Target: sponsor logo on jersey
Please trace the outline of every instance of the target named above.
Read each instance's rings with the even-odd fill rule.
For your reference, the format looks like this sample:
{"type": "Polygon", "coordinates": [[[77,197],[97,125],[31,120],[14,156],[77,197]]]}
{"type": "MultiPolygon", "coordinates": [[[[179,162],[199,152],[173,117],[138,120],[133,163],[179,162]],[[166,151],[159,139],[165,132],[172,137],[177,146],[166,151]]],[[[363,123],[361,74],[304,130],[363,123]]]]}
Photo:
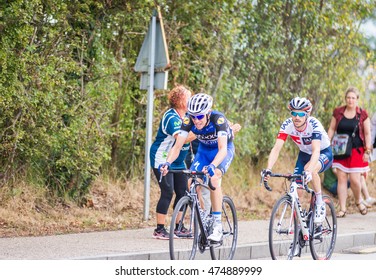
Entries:
{"type": "Polygon", "coordinates": [[[219,144],[218,143],[218,141],[216,140],[204,140],[206,141],[202,141],[205,145],[212,146],[219,144]]]}
{"type": "Polygon", "coordinates": [[[315,139],[321,139],[321,133],[317,132],[315,132],[312,134],[312,138],[315,139]]]}
{"type": "Polygon", "coordinates": [[[181,124],[181,121],[175,121],[174,124],[174,128],[180,128],[181,124]]]}
{"type": "Polygon", "coordinates": [[[183,121],[184,125],[188,125],[190,121],[188,117],[184,117],[184,120],[183,121]]]}
{"type": "Polygon", "coordinates": [[[219,117],[217,120],[217,124],[220,125],[224,123],[225,122],[224,117],[219,117]]]}
{"type": "Polygon", "coordinates": [[[198,171],[199,170],[200,162],[196,161],[198,162],[194,163],[194,170],[198,171]]]}
{"type": "Polygon", "coordinates": [[[189,150],[190,146],[188,145],[185,147],[184,145],[181,150],[184,151],[185,151],[189,150]]]}
{"type": "Polygon", "coordinates": [[[282,124],[280,129],[283,130],[285,130],[288,125],[292,123],[292,119],[290,118],[288,119],[282,124]]]}
{"type": "Polygon", "coordinates": [[[309,122],[311,123],[311,124],[313,128],[314,129],[318,127],[319,126],[318,121],[312,118],[312,120],[311,118],[309,122]]]}
{"type": "Polygon", "coordinates": [[[206,140],[210,140],[217,139],[217,135],[215,134],[198,134],[197,137],[197,139],[205,141],[206,140]]]}
{"type": "Polygon", "coordinates": [[[304,145],[310,145],[312,142],[312,137],[303,137],[302,140],[304,145]]]}
{"type": "Polygon", "coordinates": [[[218,131],[218,137],[222,136],[226,136],[229,134],[225,131],[218,131]]]}

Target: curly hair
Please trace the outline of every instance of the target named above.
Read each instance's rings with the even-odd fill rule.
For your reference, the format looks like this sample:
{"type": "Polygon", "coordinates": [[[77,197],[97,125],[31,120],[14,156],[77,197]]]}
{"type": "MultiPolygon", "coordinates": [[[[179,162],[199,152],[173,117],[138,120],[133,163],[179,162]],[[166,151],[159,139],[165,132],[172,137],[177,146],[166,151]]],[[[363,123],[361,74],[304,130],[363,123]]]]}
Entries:
{"type": "Polygon", "coordinates": [[[179,85],[175,87],[168,93],[168,98],[170,106],[173,108],[186,108],[187,104],[186,102],[188,98],[192,95],[191,91],[189,90],[185,87],[181,85],[179,85]]]}

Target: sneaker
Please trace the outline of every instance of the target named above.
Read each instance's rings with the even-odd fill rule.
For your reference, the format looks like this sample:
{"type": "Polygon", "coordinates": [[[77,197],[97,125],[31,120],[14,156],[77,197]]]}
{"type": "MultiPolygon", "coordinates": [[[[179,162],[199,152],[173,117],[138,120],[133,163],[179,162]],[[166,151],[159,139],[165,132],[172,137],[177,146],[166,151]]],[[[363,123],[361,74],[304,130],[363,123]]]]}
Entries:
{"type": "Polygon", "coordinates": [[[364,201],[366,202],[366,203],[372,206],[372,205],[376,205],[376,199],[371,197],[370,197],[364,201]]]}
{"type": "Polygon", "coordinates": [[[182,230],[179,230],[175,229],[174,232],[175,236],[177,236],[179,238],[193,238],[193,236],[191,230],[189,230],[183,225],[181,229],[182,230]]]}
{"type": "Polygon", "coordinates": [[[315,214],[314,223],[317,224],[324,222],[326,214],[326,206],[324,201],[322,204],[318,205],[316,205],[315,210],[315,214]]]}
{"type": "Polygon", "coordinates": [[[223,235],[222,228],[222,224],[220,223],[215,223],[213,227],[213,231],[211,235],[208,236],[208,240],[216,242],[218,242],[222,239],[223,235]]]}
{"type": "Polygon", "coordinates": [[[167,228],[163,228],[160,230],[155,229],[153,233],[153,236],[152,237],[156,239],[167,240],[169,240],[169,232],[165,229],[167,228]]]}

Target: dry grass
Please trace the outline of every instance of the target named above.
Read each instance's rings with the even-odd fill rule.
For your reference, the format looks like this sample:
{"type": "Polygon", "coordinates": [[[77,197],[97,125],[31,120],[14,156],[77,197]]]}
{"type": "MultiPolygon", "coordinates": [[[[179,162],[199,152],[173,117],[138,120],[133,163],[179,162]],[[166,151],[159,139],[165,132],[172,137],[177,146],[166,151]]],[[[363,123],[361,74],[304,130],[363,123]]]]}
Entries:
{"type": "Polygon", "coordinates": [[[129,182],[110,182],[99,179],[94,184],[89,195],[87,204],[83,207],[78,207],[75,203],[71,203],[55,201],[49,201],[46,190],[40,190],[22,183],[19,184],[18,188],[11,191],[6,188],[2,189],[0,193],[1,204],[0,213],[0,237],[23,236],[35,236],[83,232],[113,230],[143,227],[149,224],[142,221],[143,197],[143,185],[141,181],[129,182]]]}
{"type": "MultiPolygon", "coordinates": [[[[6,186],[0,189],[0,237],[51,235],[82,232],[116,230],[155,226],[155,207],[158,199],[159,191],[155,178],[152,177],[149,221],[143,221],[143,210],[144,204],[143,200],[144,192],[143,180],[123,181],[112,181],[99,178],[94,184],[88,197],[87,204],[82,208],[73,203],[51,200],[46,189],[30,186],[21,182],[17,188],[10,189],[6,186]]],[[[273,178],[270,183],[273,188],[273,192],[269,192],[259,185],[259,176],[260,168],[256,168],[250,172],[251,168],[240,168],[241,163],[235,163],[223,180],[223,187],[224,193],[232,197],[237,208],[239,220],[260,219],[268,219],[272,206],[284,191],[284,180],[273,178]],[[241,170],[236,174],[234,170],[241,170]]],[[[287,173],[294,164],[287,159],[279,160],[279,164],[273,170],[287,173]]],[[[376,175],[371,171],[368,180],[368,187],[372,197],[376,197],[376,175]]],[[[357,212],[351,191],[350,190],[348,212],[353,213],[357,212]]],[[[337,198],[333,199],[337,205],[337,198]]]]}

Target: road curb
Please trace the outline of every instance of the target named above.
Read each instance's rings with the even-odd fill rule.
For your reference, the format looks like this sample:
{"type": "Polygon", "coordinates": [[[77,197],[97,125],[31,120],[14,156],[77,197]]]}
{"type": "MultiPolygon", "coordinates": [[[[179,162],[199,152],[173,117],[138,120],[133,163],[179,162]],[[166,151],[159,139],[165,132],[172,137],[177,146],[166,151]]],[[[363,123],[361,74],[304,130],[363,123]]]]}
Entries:
{"type": "MultiPolygon", "coordinates": [[[[336,246],[334,252],[336,253],[343,252],[351,248],[376,245],[376,231],[374,232],[366,232],[346,234],[338,234],[337,237],[336,246]]],[[[233,260],[269,259],[270,257],[268,242],[258,242],[260,243],[245,244],[237,246],[237,249],[233,260]]],[[[169,260],[169,253],[167,249],[166,251],[158,251],[147,253],[130,253],[111,255],[105,255],[93,257],[78,258],[81,260],[169,260]]],[[[197,253],[195,260],[205,259],[210,260],[210,254],[208,250],[203,254],[197,253]]],[[[309,246],[306,246],[302,251],[302,253],[309,253],[309,246]]]]}

